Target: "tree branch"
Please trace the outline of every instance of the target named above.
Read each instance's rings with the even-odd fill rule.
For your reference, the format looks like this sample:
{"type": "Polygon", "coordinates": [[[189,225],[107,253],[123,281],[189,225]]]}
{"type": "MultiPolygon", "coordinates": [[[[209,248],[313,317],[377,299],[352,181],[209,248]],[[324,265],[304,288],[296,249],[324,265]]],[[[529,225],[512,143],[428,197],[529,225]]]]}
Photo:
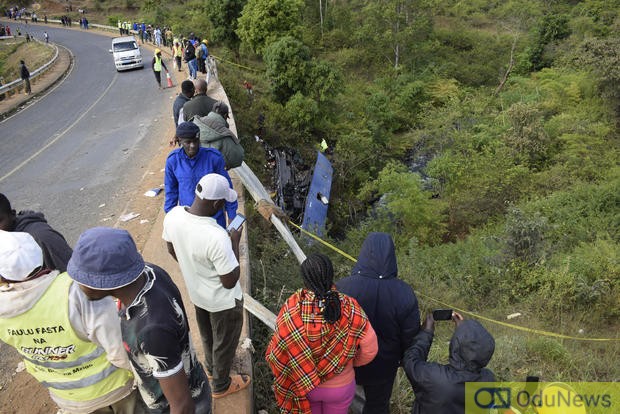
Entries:
{"type": "Polygon", "coordinates": [[[503,76],[498,86],[494,92],[495,97],[499,93],[504,86],[514,65],[514,52],[515,50],[518,37],[519,36],[515,35],[513,41],[510,54],[510,59],[508,67],[503,76]]]}

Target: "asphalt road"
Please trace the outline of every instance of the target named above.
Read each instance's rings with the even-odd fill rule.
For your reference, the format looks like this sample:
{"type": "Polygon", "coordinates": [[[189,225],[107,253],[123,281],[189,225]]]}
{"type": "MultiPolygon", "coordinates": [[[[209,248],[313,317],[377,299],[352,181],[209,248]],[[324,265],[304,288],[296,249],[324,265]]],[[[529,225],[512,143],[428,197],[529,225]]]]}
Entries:
{"type": "MultiPolygon", "coordinates": [[[[158,91],[150,66],[151,52],[143,48],[143,55],[147,60],[145,69],[118,73],[115,69],[112,56],[108,51],[111,46],[111,39],[91,32],[39,26],[29,24],[27,29],[22,25],[22,32],[27,31],[40,39],[46,29],[52,41],[67,47],[73,52],[75,63],[68,77],[55,89],[39,101],[0,123],[0,191],[6,195],[17,210],[29,209],[43,212],[50,223],[65,236],[72,246],[84,229],[99,225],[113,226],[123,209],[128,198],[135,195],[135,184],[144,173],[144,168],[163,142],[168,141],[164,133],[171,122],[171,107],[174,91],[158,91]]],[[[13,32],[19,26],[11,24],[13,32]]]]}

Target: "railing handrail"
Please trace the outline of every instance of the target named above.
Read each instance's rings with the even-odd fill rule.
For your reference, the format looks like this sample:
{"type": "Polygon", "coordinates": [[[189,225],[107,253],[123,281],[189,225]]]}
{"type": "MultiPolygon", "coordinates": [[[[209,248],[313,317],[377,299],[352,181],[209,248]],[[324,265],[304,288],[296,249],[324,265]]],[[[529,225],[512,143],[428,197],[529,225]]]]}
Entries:
{"type": "MultiPolygon", "coordinates": [[[[30,74],[30,79],[33,79],[45,72],[56,60],[59,54],[59,50],[56,45],[47,43],[49,46],[53,47],[55,51],[54,55],[51,60],[46,63],[42,66],[38,68],[30,74]]],[[[23,81],[22,79],[17,79],[5,85],[0,86],[0,94],[8,92],[18,87],[23,81]]],[[[42,44],[43,44],[47,44],[35,38],[34,40],[42,44]]]]}

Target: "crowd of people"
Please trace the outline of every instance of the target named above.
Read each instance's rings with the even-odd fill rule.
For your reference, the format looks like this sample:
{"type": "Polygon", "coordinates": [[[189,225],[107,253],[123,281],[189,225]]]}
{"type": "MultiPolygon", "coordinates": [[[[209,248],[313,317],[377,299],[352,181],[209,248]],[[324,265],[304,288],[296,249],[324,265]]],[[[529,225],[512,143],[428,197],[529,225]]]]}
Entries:
{"type": "MultiPolygon", "coordinates": [[[[166,271],[155,264],[145,262],[127,230],[100,227],[85,230],[72,250],[62,235],[48,224],[42,213],[27,211],[16,213],[6,196],[0,194],[0,338],[23,355],[27,371],[47,387],[54,402],[65,412],[159,413],[164,412],[210,413],[213,399],[221,398],[246,388],[252,380],[246,373],[230,374],[243,322],[243,293],[240,286],[239,244],[243,228],[227,228],[219,217],[225,209],[230,222],[232,209],[224,208],[238,199],[223,164],[223,157],[216,150],[199,147],[200,128],[186,121],[176,129],[182,147],[172,151],[166,163],[166,175],[192,182],[198,170],[217,169],[201,176],[193,187],[191,203],[180,202],[178,192],[189,193],[189,186],[165,197],[172,207],[165,216],[162,237],[170,254],[179,264],[195,314],[205,353],[204,364],[197,360],[190,338],[186,307],[179,290],[166,271]],[[194,171],[178,171],[179,159],[192,159],[200,155],[209,161],[194,171]]],[[[365,398],[364,414],[389,413],[390,398],[397,369],[402,365],[416,395],[412,413],[464,413],[465,382],[494,382],[494,374],[486,368],[494,352],[494,339],[480,323],[452,312],[455,329],[450,345],[449,364],[441,364],[427,361],[436,323],[430,313],[421,326],[418,301],[411,287],[399,279],[393,240],[387,233],[370,233],[364,242],[351,275],[336,281],[332,261],[323,254],[310,254],[299,268],[304,286],[288,297],[276,318],[276,328],[264,355],[274,375],[273,391],[281,413],[347,414],[358,384],[363,387],[365,398]]]]}

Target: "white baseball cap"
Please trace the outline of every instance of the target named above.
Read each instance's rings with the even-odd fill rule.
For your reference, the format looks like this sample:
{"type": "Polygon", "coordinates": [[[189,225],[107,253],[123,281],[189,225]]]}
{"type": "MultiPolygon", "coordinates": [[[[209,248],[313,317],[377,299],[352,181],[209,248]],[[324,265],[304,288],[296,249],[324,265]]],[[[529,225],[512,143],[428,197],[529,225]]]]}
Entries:
{"type": "Polygon", "coordinates": [[[231,189],[228,181],[223,175],[213,173],[212,174],[208,174],[202,177],[196,187],[195,193],[200,199],[207,200],[218,200],[223,199],[229,202],[233,202],[237,200],[237,193],[232,189],[231,189]]]}
{"type": "Polygon", "coordinates": [[[43,266],[43,253],[40,247],[30,234],[22,232],[14,232],[0,231],[0,276],[7,280],[19,282],[27,279],[32,273],[36,269],[43,266]]]}

